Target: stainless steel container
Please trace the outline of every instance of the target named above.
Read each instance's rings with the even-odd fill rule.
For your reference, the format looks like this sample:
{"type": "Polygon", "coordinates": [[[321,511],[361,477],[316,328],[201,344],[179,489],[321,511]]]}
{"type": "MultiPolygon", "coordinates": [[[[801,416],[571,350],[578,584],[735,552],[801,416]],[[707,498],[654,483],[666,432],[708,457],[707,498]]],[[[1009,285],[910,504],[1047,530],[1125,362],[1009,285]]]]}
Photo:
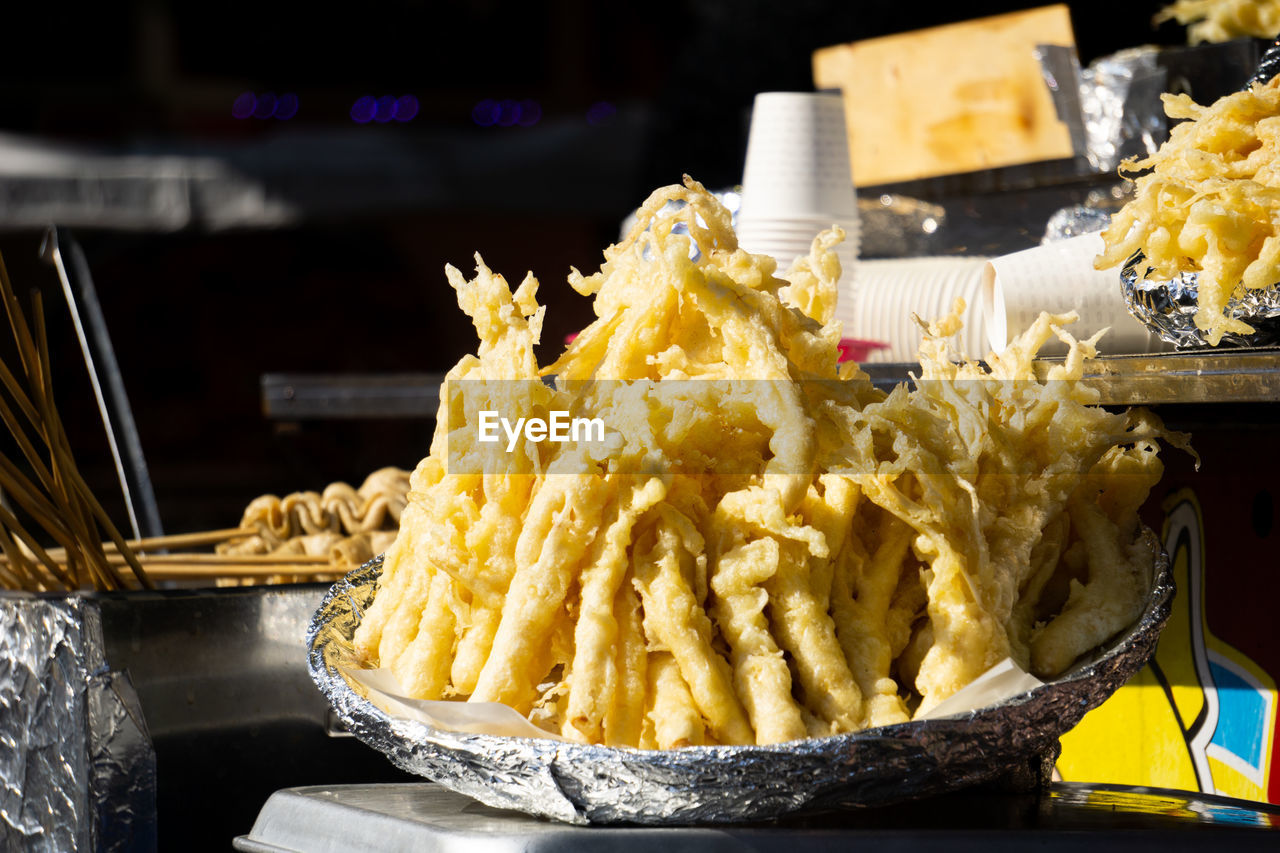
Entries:
{"type": "Polygon", "coordinates": [[[391,781],[408,778],[376,753],[345,735],[307,673],[304,644],[307,625],[328,587],[321,584],[140,593],[42,596],[0,593],[0,850],[224,850],[251,826],[260,806],[274,790],[300,784],[391,781]]]}

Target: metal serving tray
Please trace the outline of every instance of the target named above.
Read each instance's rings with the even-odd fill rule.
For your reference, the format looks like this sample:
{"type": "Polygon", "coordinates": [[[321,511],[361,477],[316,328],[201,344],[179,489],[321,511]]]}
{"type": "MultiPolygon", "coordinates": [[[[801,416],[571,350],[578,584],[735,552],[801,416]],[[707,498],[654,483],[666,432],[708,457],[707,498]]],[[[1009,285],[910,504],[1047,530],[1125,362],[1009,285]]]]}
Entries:
{"type": "Polygon", "coordinates": [[[495,809],[431,783],[300,787],[277,792],[265,803],[251,832],[234,840],[234,848],[245,853],[300,853],[304,851],[432,851],[438,853],[573,851],[577,853],[663,850],[708,852],[749,850],[800,853],[862,849],[927,851],[1078,850],[1085,846],[1098,851],[1156,851],[1201,850],[1207,845],[1234,850],[1273,850],[1280,841],[1280,808],[1217,797],[1164,790],[1054,783],[1046,792],[1017,794],[985,790],[958,793],[884,809],[777,822],[715,827],[585,827],[541,820],[518,812],[495,809]]]}

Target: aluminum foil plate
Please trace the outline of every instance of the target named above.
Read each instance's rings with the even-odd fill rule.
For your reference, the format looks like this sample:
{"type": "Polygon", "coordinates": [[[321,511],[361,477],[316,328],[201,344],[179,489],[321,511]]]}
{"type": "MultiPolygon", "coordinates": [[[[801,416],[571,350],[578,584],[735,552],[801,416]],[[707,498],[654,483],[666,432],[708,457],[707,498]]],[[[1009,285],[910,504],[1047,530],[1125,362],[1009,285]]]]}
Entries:
{"type": "MultiPolygon", "coordinates": [[[[1204,332],[1195,325],[1194,319],[1197,308],[1198,276],[1195,272],[1184,273],[1171,280],[1145,278],[1147,270],[1143,253],[1137,252],[1126,261],[1120,275],[1121,291],[1129,311],[1163,340],[1181,349],[1211,346],[1204,332]]],[[[1256,330],[1251,334],[1224,334],[1220,345],[1247,347],[1267,346],[1280,343],[1280,285],[1272,287],[1250,290],[1228,302],[1226,313],[1228,317],[1244,321],[1256,330]]]]}
{"type": "Polygon", "coordinates": [[[943,719],[910,722],[843,735],[765,746],[708,746],[655,751],[574,744],[549,739],[490,736],[443,731],[416,721],[390,717],[354,691],[337,667],[360,667],[352,648],[352,637],[377,588],[381,557],[357,569],[332,587],[314,616],[306,639],[311,676],[351,732],[400,767],[489,805],[576,824],[601,823],[676,825],[757,821],[794,814],[887,804],[931,795],[997,778],[1055,748],[1057,739],[1137,672],[1153,653],[1174,592],[1167,558],[1149,530],[1154,566],[1152,592],[1138,621],[1104,648],[1082,660],[1059,679],[994,706],[943,719]]]}

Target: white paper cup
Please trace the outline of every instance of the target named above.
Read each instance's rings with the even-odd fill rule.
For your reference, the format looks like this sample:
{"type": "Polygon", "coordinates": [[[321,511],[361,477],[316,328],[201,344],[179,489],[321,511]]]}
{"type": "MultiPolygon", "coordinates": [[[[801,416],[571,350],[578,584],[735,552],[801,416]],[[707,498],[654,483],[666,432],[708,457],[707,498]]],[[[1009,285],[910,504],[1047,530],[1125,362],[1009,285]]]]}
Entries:
{"type": "Polygon", "coordinates": [[[740,246],[748,251],[772,256],[784,272],[798,257],[809,254],[814,237],[835,224],[845,230],[845,239],[836,249],[842,266],[838,303],[852,303],[853,276],[860,242],[856,197],[851,172],[843,100],[838,93],[769,92],[755,97],[736,227],[740,246]]]}
{"type": "MultiPolygon", "coordinates": [[[[1067,330],[1078,339],[1086,338],[1103,328],[1111,329],[1099,343],[1100,351],[1106,353],[1151,353],[1166,348],[1148,328],[1129,313],[1121,293],[1119,270],[1094,270],[1093,260],[1104,248],[1100,233],[1090,233],[1039,246],[990,260],[983,273],[983,307],[990,347],[997,352],[1003,351],[1009,340],[1030,326],[1042,311],[1061,313],[1076,310],[1081,318],[1067,330]]],[[[1066,345],[1053,340],[1041,350],[1044,355],[1065,354],[1066,345]]]]}
{"type": "MultiPolygon", "coordinates": [[[[806,256],[810,254],[812,242],[810,238],[789,240],[783,239],[760,240],[751,244],[741,243],[743,248],[755,254],[763,254],[771,256],[778,262],[780,268],[784,268],[798,256],[806,256]]],[[[853,275],[853,265],[857,260],[857,248],[840,243],[834,248],[842,263],[842,279],[853,275]]]]}
{"type": "Polygon", "coordinates": [[[822,230],[838,224],[842,227],[858,227],[858,217],[832,215],[826,216],[790,217],[764,215],[757,213],[739,214],[737,221],[740,225],[749,225],[755,227],[768,227],[789,231],[812,230],[822,230]]]}
{"type": "Polygon", "coordinates": [[[836,225],[845,231],[845,243],[855,244],[859,242],[859,226],[857,221],[840,221],[830,220],[819,223],[791,223],[781,224],[774,222],[748,220],[740,222],[737,226],[739,241],[772,237],[780,237],[812,240],[818,234],[836,225]]]}
{"type": "Polygon", "coordinates": [[[964,327],[955,339],[955,355],[970,358],[985,357],[987,336],[983,320],[981,292],[985,258],[908,258],[910,259],[859,260],[851,287],[852,299],[838,304],[836,317],[843,322],[845,337],[884,342],[888,347],[873,353],[871,361],[916,362],[923,331],[913,318],[913,314],[926,322],[934,321],[949,313],[957,296],[965,299],[964,327]]]}
{"type": "Polygon", "coordinates": [[[736,228],[739,244],[744,249],[754,253],[775,254],[773,246],[785,246],[788,253],[797,247],[799,254],[807,253],[814,237],[835,225],[845,231],[845,238],[838,246],[838,251],[847,253],[856,260],[860,241],[859,225],[856,219],[828,219],[804,221],[777,221],[760,219],[740,218],[736,228]]]}
{"type": "Polygon", "coordinates": [[[855,218],[857,214],[842,96],[836,93],[766,92],[755,96],[744,169],[741,212],[743,217],[855,218]]]}

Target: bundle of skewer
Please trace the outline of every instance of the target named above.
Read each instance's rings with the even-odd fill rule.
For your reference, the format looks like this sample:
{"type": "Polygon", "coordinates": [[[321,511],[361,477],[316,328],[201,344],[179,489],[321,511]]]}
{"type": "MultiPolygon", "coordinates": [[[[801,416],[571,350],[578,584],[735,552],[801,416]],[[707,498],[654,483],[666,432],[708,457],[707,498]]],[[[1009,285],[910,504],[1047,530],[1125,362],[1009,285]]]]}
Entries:
{"type": "MultiPolygon", "coordinates": [[[[151,581],[216,582],[232,579],[240,581],[259,581],[280,576],[325,579],[343,573],[353,567],[336,565],[326,556],[297,554],[285,555],[230,555],[190,550],[233,540],[257,533],[254,528],[231,528],[227,529],[128,540],[124,542],[133,552],[151,581]]],[[[127,559],[113,542],[102,543],[103,553],[110,564],[118,569],[127,565],[127,559]]],[[[47,554],[56,561],[65,561],[66,549],[50,548],[47,554]]]]}
{"type": "MultiPolygon", "coordinates": [[[[355,567],[336,563],[328,556],[299,554],[279,555],[234,555],[182,549],[194,549],[257,534],[254,528],[231,528],[124,541],[127,551],[122,552],[114,540],[100,543],[101,555],[108,567],[117,573],[131,569],[129,551],[141,567],[147,580],[154,582],[172,581],[204,585],[217,582],[257,583],[284,577],[296,580],[332,580],[355,567]]],[[[117,589],[138,587],[127,584],[120,586],[90,583],[76,586],[50,584],[49,575],[74,577],[75,558],[66,547],[49,547],[38,557],[48,572],[41,575],[35,584],[21,582],[21,576],[11,568],[11,559],[7,549],[0,559],[0,586],[38,591],[80,588],[117,589]],[[42,561],[46,558],[55,565],[50,566],[42,561]]],[[[33,558],[32,548],[18,547],[28,561],[33,558]]]]}
{"type": "Polygon", "coordinates": [[[0,418],[12,437],[16,453],[0,453],[0,587],[32,592],[149,589],[162,580],[211,582],[225,578],[262,579],[283,575],[296,577],[331,576],[342,571],[325,555],[258,556],[175,551],[210,546],[258,533],[254,528],[236,528],[170,536],[125,540],[80,473],[55,403],[43,306],[39,292],[32,293],[30,322],[13,288],[3,262],[0,258],[0,291],[16,348],[16,368],[0,359],[0,418]]]}
{"type": "Polygon", "coordinates": [[[149,588],[153,585],[134,551],[123,538],[79,472],[55,404],[42,301],[38,292],[32,294],[32,322],[29,323],[0,259],[0,290],[17,350],[17,371],[0,360],[0,415],[27,467],[0,453],[0,485],[9,506],[0,506],[0,546],[5,558],[0,567],[0,585],[31,591],[149,588]],[[114,545],[115,559],[108,558],[104,541],[114,545]],[[44,546],[50,542],[57,543],[58,558],[44,546]]]}

